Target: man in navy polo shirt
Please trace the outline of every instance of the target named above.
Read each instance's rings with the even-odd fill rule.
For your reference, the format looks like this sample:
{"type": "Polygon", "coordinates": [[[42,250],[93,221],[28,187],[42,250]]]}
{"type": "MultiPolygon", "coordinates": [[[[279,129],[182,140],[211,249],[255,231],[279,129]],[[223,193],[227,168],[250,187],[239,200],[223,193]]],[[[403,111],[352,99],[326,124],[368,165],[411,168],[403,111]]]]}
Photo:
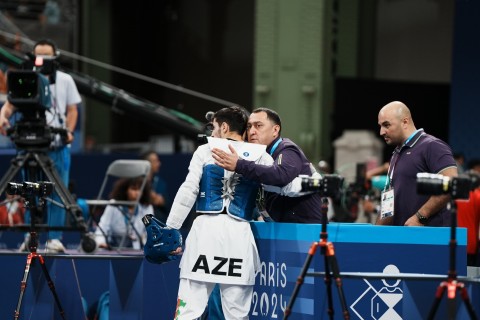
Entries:
{"type": "Polygon", "coordinates": [[[417,174],[422,172],[438,174],[450,177],[457,177],[457,167],[450,147],[443,141],[431,135],[425,133],[423,129],[416,129],[409,109],[403,102],[395,101],[389,103],[382,108],[378,115],[378,123],[380,127],[380,134],[388,145],[392,145],[396,147],[390,161],[388,173],[388,181],[382,193],[382,208],[376,223],[381,225],[412,226],[450,226],[450,212],[445,208],[451,197],[447,194],[435,196],[417,194],[417,174]]]}
{"type": "MultiPolygon", "coordinates": [[[[273,110],[266,108],[258,108],[253,111],[249,118],[247,128],[248,142],[267,145],[267,151],[275,161],[274,166],[267,166],[249,163],[238,157],[237,153],[228,154],[220,149],[213,149],[212,154],[217,164],[227,170],[242,174],[247,178],[268,185],[282,187],[287,185],[300,175],[312,175],[312,166],[300,148],[289,139],[281,137],[281,121],[279,115],[273,110]]],[[[319,193],[314,193],[298,197],[291,197],[275,193],[265,192],[265,209],[275,222],[308,223],[321,223],[321,198],[319,193]]]]}

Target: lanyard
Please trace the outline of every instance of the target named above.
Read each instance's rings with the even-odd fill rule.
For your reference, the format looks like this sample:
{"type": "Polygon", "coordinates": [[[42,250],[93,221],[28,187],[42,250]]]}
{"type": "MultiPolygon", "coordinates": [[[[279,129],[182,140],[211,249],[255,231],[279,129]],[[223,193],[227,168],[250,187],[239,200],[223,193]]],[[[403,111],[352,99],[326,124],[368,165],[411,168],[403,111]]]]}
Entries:
{"type": "Polygon", "coordinates": [[[391,186],[393,182],[393,175],[395,167],[396,164],[400,156],[401,151],[419,131],[423,131],[423,129],[417,129],[416,131],[411,134],[400,148],[397,147],[394,151],[392,157],[391,164],[388,171],[387,176],[388,178],[385,184],[384,191],[386,190],[387,186],[391,186]],[[393,157],[395,157],[395,161],[393,161],[393,157]]]}
{"type": "Polygon", "coordinates": [[[388,185],[389,188],[392,184],[393,180],[393,174],[395,167],[396,164],[400,156],[400,148],[397,153],[397,149],[395,149],[395,151],[393,153],[392,158],[390,162],[391,164],[387,173],[387,181],[385,182],[384,191],[386,191],[388,185]],[[395,157],[395,161],[393,161],[393,157],[395,157]]]}
{"type": "Polygon", "coordinates": [[[128,207],[123,206],[119,206],[120,211],[124,213],[121,214],[124,216],[124,220],[128,230],[131,223],[133,223],[133,218],[137,215],[138,211],[138,206],[136,206],[135,210],[133,214],[134,215],[128,216],[130,215],[128,207]]]}
{"type": "Polygon", "coordinates": [[[423,131],[423,129],[418,129],[410,135],[405,142],[402,147],[406,145],[419,131],[423,131]]]}
{"type": "Polygon", "coordinates": [[[279,140],[277,140],[277,142],[273,145],[271,150],[270,151],[270,155],[273,156],[274,151],[275,151],[279,144],[282,140],[282,138],[279,138],[279,140]]]}

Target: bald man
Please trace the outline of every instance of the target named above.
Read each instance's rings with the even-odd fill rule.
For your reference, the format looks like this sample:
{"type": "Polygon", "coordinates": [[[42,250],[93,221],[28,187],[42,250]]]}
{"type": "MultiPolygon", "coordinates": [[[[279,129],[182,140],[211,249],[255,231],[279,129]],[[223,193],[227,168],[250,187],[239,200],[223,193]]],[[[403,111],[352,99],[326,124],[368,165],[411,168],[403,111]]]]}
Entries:
{"type": "Polygon", "coordinates": [[[426,133],[421,129],[416,129],[409,109],[403,102],[395,101],[389,103],[382,108],[378,115],[378,123],[380,127],[380,134],[388,145],[394,145],[395,149],[390,161],[388,173],[388,182],[382,193],[382,209],[376,223],[380,225],[413,226],[450,226],[450,212],[445,208],[450,199],[450,195],[431,196],[417,194],[416,179],[417,173],[424,172],[444,175],[450,177],[457,177],[457,169],[451,148],[443,141],[426,133]]]}

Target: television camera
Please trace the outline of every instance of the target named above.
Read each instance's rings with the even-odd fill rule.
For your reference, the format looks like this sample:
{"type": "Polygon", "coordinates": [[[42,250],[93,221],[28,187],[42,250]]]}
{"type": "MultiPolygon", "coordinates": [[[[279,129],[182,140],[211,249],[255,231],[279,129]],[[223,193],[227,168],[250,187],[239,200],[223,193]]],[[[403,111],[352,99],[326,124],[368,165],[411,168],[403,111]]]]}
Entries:
{"type": "MultiPolygon", "coordinates": [[[[11,71],[7,72],[7,99],[16,109],[21,115],[20,120],[16,121],[13,127],[8,129],[7,132],[15,146],[20,149],[43,148],[48,148],[53,140],[56,134],[60,134],[62,138],[66,138],[67,132],[63,129],[48,127],[45,113],[51,106],[51,99],[50,84],[55,82],[55,73],[57,64],[54,57],[39,57],[35,57],[35,63],[32,71],[27,69],[11,71]]],[[[30,67],[31,63],[25,63],[24,68],[30,67]]]]}
{"type": "Polygon", "coordinates": [[[427,195],[435,195],[450,194],[455,199],[468,199],[470,191],[480,187],[480,177],[476,174],[459,175],[458,177],[450,177],[439,174],[421,173],[417,173],[417,193],[427,195]]]}
{"type": "MultiPolygon", "coordinates": [[[[72,229],[79,230],[82,234],[82,249],[88,253],[93,252],[96,248],[96,242],[90,234],[81,209],[56,170],[53,162],[47,153],[57,134],[65,141],[68,135],[66,129],[49,127],[47,121],[46,112],[51,108],[52,98],[50,90],[50,85],[56,82],[55,76],[58,65],[54,56],[30,56],[31,60],[24,63],[22,70],[9,71],[7,75],[7,101],[22,115],[7,132],[17,148],[22,149],[12,161],[10,166],[0,181],[0,195],[4,191],[14,194],[20,194],[27,195],[32,200],[46,195],[54,190],[60,201],[52,201],[53,205],[63,206],[72,216],[74,225],[72,229]],[[33,182],[18,184],[9,182],[16,177],[20,170],[23,170],[24,177],[33,182]],[[37,182],[47,178],[50,182],[37,182]]],[[[32,218],[32,229],[34,223],[32,218]]]]}

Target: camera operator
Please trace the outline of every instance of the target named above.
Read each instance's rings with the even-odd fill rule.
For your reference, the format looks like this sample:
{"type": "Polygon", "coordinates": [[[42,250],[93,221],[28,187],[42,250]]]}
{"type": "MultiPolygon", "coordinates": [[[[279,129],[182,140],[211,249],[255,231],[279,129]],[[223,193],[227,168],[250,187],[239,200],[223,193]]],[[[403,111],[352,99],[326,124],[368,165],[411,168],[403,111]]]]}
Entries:
{"type": "Polygon", "coordinates": [[[378,115],[378,123],[380,127],[380,134],[388,145],[392,145],[396,147],[390,161],[387,183],[381,195],[381,211],[376,223],[381,225],[412,226],[450,226],[450,215],[446,206],[450,199],[451,195],[417,195],[416,180],[416,174],[422,172],[439,174],[450,177],[457,177],[457,168],[451,149],[446,143],[435,137],[425,133],[423,129],[416,129],[409,108],[401,102],[395,101],[389,103],[382,108],[378,115]]]}
{"type": "MultiPolygon", "coordinates": [[[[36,58],[41,57],[45,61],[50,59],[52,68],[41,68],[40,71],[49,78],[50,83],[51,101],[51,106],[46,112],[46,124],[51,127],[56,128],[61,128],[66,130],[66,134],[63,138],[58,133],[53,140],[48,151],[48,155],[53,161],[56,170],[59,174],[65,186],[68,186],[70,166],[70,145],[74,139],[74,131],[77,123],[78,113],[77,106],[81,101],[81,97],[71,76],[61,71],[57,70],[55,60],[57,56],[57,49],[53,41],[45,39],[39,41],[34,45],[33,54],[36,58]]],[[[64,209],[56,205],[49,203],[48,210],[48,222],[49,226],[65,226],[66,214],[64,209]]],[[[7,101],[0,111],[0,133],[5,135],[10,125],[9,119],[16,110],[16,107],[7,101]]],[[[62,231],[51,231],[49,234],[49,239],[47,243],[47,250],[51,252],[63,252],[65,249],[61,241],[62,235],[62,231]]],[[[57,194],[54,192],[53,200],[61,202],[57,194]]],[[[26,221],[28,223],[29,218],[27,214],[26,221]]]]}

